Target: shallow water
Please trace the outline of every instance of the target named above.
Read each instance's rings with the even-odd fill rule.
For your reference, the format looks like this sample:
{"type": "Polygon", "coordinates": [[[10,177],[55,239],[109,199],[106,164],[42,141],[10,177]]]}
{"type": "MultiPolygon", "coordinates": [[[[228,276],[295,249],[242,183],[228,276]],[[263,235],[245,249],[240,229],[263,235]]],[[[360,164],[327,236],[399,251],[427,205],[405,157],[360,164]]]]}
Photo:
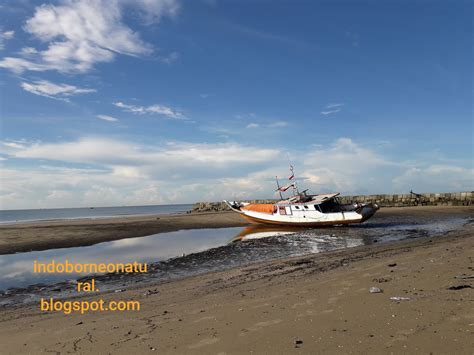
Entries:
{"type": "Polygon", "coordinates": [[[171,280],[212,271],[218,271],[266,260],[305,255],[375,243],[381,243],[428,236],[433,237],[461,228],[472,217],[466,214],[439,214],[435,216],[380,216],[360,225],[319,229],[283,228],[276,228],[264,226],[255,226],[247,228],[233,228],[186,230],[103,243],[87,247],[60,249],[0,256],[0,265],[2,272],[0,279],[0,289],[9,289],[0,293],[0,305],[28,302],[47,296],[62,297],[78,294],[74,292],[74,284],[81,275],[59,274],[32,274],[33,260],[40,262],[63,261],[67,259],[71,262],[91,263],[116,262],[148,262],[150,271],[145,274],[110,274],[94,276],[101,291],[125,288],[129,286],[171,280]]]}
{"type": "Polygon", "coordinates": [[[111,263],[144,262],[156,262],[162,261],[185,254],[194,253],[221,246],[227,244],[232,237],[244,228],[207,229],[185,230],[153,235],[146,237],[124,239],[96,244],[91,246],[83,247],[66,248],[5,255],[0,255],[0,268],[2,272],[0,276],[0,291],[13,287],[25,287],[36,283],[49,284],[85,276],[83,274],[43,274],[33,273],[33,261],[40,263],[47,263],[52,260],[61,263],[67,260],[71,263],[111,263]]]}

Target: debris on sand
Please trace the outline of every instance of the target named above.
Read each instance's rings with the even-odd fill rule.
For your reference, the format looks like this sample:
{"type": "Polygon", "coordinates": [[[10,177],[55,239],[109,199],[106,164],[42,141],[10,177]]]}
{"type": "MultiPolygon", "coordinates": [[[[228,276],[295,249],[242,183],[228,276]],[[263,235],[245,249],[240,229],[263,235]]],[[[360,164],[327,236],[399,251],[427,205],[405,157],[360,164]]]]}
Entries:
{"type": "Polygon", "coordinates": [[[397,266],[397,263],[392,263],[388,264],[388,267],[393,267],[397,266]]]}
{"type": "Polygon", "coordinates": [[[467,280],[470,279],[474,279],[474,275],[466,275],[462,274],[464,275],[459,275],[454,277],[454,278],[459,279],[467,280]]]}
{"type": "Polygon", "coordinates": [[[373,282],[382,283],[388,282],[392,280],[392,278],[388,277],[387,278],[383,277],[379,277],[381,278],[375,278],[372,280],[373,282]]]}
{"type": "Polygon", "coordinates": [[[294,342],[294,346],[295,348],[299,348],[303,343],[303,341],[301,339],[295,338],[294,342]]]}
{"type": "Polygon", "coordinates": [[[383,293],[383,290],[377,287],[371,287],[369,290],[370,293],[383,293]]]}
{"type": "Polygon", "coordinates": [[[154,295],[152,294],[157,294],[159,293],[158,289],[155,288],[154,290],[150,290],[150,289],[145,292],[144,295],[145,296],[154,295]]]}
{"type": "Polygon", "coordinates": [[[399,302],[400,301],[409,301],[410,299],[409,297],[405,297],[393,296],[395,297],[390,297],[390,300],[399,302]]]}
{"type": "Polygon", "coordinates": [[[458,285],[454,286],[448,287],[448,290],[459,290],[467,288],[474,288],[470,285],[458,285]]]}

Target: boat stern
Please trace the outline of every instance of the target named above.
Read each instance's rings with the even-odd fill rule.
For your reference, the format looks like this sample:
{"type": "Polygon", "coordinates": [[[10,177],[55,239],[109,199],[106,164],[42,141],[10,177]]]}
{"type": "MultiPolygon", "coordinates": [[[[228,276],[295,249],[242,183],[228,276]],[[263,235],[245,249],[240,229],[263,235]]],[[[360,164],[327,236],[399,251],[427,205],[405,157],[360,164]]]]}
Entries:
{"type": "Polygon", "coordinates": [[[372,202],[367,204],[366,204],[361,207],[360,211],[358,211],[362,216],[361,223],[365,221],[374,215],[379,208],[378,204],[372,202]]]}

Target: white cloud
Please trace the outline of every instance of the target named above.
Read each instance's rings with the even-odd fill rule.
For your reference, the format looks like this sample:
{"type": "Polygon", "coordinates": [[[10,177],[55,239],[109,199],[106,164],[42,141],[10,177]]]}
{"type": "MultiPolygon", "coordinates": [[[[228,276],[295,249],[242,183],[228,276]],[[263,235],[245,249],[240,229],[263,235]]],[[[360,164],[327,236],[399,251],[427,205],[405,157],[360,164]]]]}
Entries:
{"type": "Polygon", "coordinates": [[[338,109],[323,111],[321,111],[321,114],[324,115],[328,115],[336,113],[342,111],[339,108],[338,109]]]}
{"type": "Polygon", "coordinates": [[[250,129],[255,128],[263,127],[270,128],[281,128],[289,126],[287,125],[289,124],[285,121],[274,121],[276,122],[264,123],[257,123],[253,122],[248,124],[248,125],[245,127],[250,129]]]}
{"type": "Polygon", "coordinates": [[[5,32],[0,32],[0,50],[3,50],[5,45],[5,43],[4,42],[13,38],[15,33],[14,31],[3,31],[5,32]]]}
{"type": "MultiPolygon", "coordinates": [[[[3,208],[16,208],[45,206],[50,207],[61,207],[60,201],[53,202],[46,198],[53,191],[70,191],[77,199],[72,205],[90,206],[107,205],[184,202],[199,198],[200,194],[214,193],[214,187],[219,189],[221,179],[225,179],[267,166],[268,163],[275,160],[279,154],[278,150],[254,147],[247,147],[236,144],[208,144],[174,143],[158,146],[144,146],[103,138],[85,138],[78,141],[61,143],[42,143],[30,144],[9,152],[9,157],[20,159],[36,159],[40,161],[46,160],[55,164],[78,164],[97,167],[93,169],[77,169],[43,166],[37,167],[2,169],[0,185],[0,200],[3,204],[3,208]]],[[[67,199],[62,206],[70,205],[67,199]]]]}
{"type": "Polygon", "coordinates": [[[417,167],[412,167],[408,169],[401,175],[394,178],[393,183],[396,188],[406,187],[416,192],[432,192],[448,190],[451,191],[461,191],[472,190],[474,185],[474,169],[471,169],[458,166],[431,164],[432,165],[417,167]]]}
{"type": "Polygon", "coordinates": [[[335,104],[330,104],[326,105],[325,109],[319,113],[323,114],[321,115],[328,115],[340,112],[342,107],[343,105],[344,107],[344,103],[333,103],[335,104]]]}
{"type": "Polygon", "coordinates": [[[3,39],[7,39],[8,40],[13,38],[15,33],[15,31],[11,30],[9,31],[5,31],[2,33],[0,33],[0,37],[3,39]]]}
{"type": "Polygon", "coordinates": [[[2,145],[9,148],[17,149],[21,149],[25,148],[25,145],[16,142],[10,141],[6,141],[8,142],[2,142],[2,145]]]}
{"type": "Polygon", "coordinates": [[[50,82],[46,80],[38,80],[40,81],[26,82],[22,82],[21,86],[24,90],[36,95],[57,99],[66,100],[70,97],[76,95],[97,92],[93,89],[80,88],[73,85],[63,84],[58,84],[50,82]]]}
{"type": "Polygon", "coordinates": [[[4,57],[0,62],[0,68],[8,69],[18,74],[19,74],[26,70],[35,71],[43,71],[52,69],[51,67],[45,64],[30,61],[26,59],[21,58],[9,57],[4,57]]]}
{"type": "Polygon", "coordinates": [[[247,128],[251,129],[260,127],[261,126],[257,123],[251,123],[247,125],[246,128],[247,128]]]}
{"type": "Polygon", "coordinates": [[[366,148],[348,138],[341,138],[326,146],[319,146],[309,150],[304,157],[304,164],[301,172],[297,175],[307,177],[312,184],[327,191],[332,190],[346,193],[357,192],[385,192],[391,189],[387,181],[387,176],[391,176],[406,168],[401,163],[393,162],[372,149],[366,148]]]}
{"type": "Polygon", "coordinates": [[[38,52],[35,48],[31,47],[23,47],[20,52],[23,56],[27,56],[37,54],[38,52]]]}
{"type": "Polygon", "coordinates": [[[110,122],[114,122],[118,121],[118,119],[114,117],[107,115],[100,114],[96,116],[98,118],[102,120],[108,121],[110,122]]]}
{"type": "MultiPolygon", "coordinates": [[[[100,137],[86,137],[75,141],[49,143],[3,142],[11,146],[3,154],[9,159],[4,162],[0,176],[0,200],[3,204],[2,208],[35,208],[72,206],[129,205],[171,203],[182,203],[207,200],[274,197],[274,176],[287,177],[288,163],[285,151],[233,143],[223,144],[198,144],[182,142],[157,145],[146,145],[100,137]],[[40,166],[8,166],[10,160],[39,161],[40,166]],[[65,168],[64,164],[77,168],[65,168]]],[[[418,192],[441,192],[471,190],[474,177],[473,169],[453,164],[437,164],[424,159],[417,162],[395,162],[378,152],[376,146],[365,147],[348,138],[341,138],[328,145],[306,147],[300,151],[289,152],[301,188],[310,188],[312,193],[339,192],[346,194],[373,193],[406,193],[412,189],[418,192]]]]}
{"type": "Polygon", "coordinates": [[[344,106],[344,103],[331,103],[333,104],[329,104],[325,107],[328,109],[340,107],[344,106]]]}
{"type": "Polygon", "coordinates": [[[182,119],[180,120],[186,119],[182,113],[178,111],[167,106],[162,105],[158,104],[154,104],[149,106],[143,106],[131,105],[121,102],[112,103],[117,107],[121,108],[124,112],[130,112],[136,114],[158,114],[163,115],[169,118],[176,119],[182,119]]]}
{"type": "Polygon", "coordinates": [[[138,33],[129,28],[122,20],[122,15],[125,7],[136,8],[147,22],[158,22],[162,16],[174,16],[178,10],[178,3],[174,0],[141,0],[137,1],[125,0],[86,0],[72,1],[62,0],[58,5],[46,4],[36,7],[34,15],[25,22],[24,30],[37,39],[47,44],[47,48],[43,50],[28,51],[22,55],[26,58],[5,57],[0,62],[0,67],[6,68],[18,73],[28,70],[35,71],[56,70],[62,72],[86,72],[93,68],[94,64],[112,61],[116,54],[135,56],[148,55],[153,51],[152,46],[141,39],[138,33]]]}
{"type": "Polygon", "coordinates": [[[220,173],[222,169],[233,167],[237,169],[240,165],[264,164],[279,154],[279,150],[253,147],[247,147],[236,144],[203,144],[181,143],[169,143],[163,146],[143,146],[112,139],[97,137],[88,137],[75,142],[53,143],[35,143],[25,146],[21,150],[9,153],[16,158],[43,159],[72,163],[91,164],[97,164],[108,168],[129,166],[142,168],[143,175],[153,174],[157,176],[161,174],[181,175],[190,173],[202,175],[215,175],[220,173]]]}

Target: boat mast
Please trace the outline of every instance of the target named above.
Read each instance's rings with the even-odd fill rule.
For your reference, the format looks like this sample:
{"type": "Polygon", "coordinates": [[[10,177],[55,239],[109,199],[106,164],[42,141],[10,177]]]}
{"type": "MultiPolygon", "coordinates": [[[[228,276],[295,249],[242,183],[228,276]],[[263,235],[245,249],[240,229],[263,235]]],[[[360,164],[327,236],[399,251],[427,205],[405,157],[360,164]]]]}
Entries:
{"type": "Polygon", "coordinates": [[[280,189],[279,180],[278,182],[278,178],[276,175],[275,179],[276,178],[277,191],[279,192],[280,198],[282,201],[283,199],[282,194],[280,189]]]}
{"type": "Polygon", "coordinates": [[[295,179],[295,182],[293,184],[293,194],[294,196],[299,195],[299,191],[297,185],[296,178],[294,173],[294,169],[292,165],[290,163],[290,170],[291,174],[289,178],[290,182],[293,179],[295,179]]]}

